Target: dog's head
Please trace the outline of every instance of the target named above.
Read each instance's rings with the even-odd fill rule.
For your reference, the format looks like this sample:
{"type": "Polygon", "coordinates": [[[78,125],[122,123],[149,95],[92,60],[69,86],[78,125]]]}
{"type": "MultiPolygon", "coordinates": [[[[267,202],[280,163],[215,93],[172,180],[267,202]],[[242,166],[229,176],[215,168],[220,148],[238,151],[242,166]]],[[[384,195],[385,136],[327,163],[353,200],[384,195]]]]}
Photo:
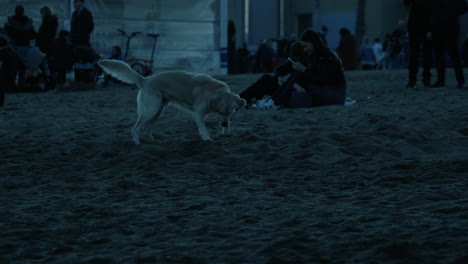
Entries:
{"type": "Polygon", "coordinates": [[[212,112],[218,114],[220,123],[223,128],[229,127],[230,120],[230,116],[235,112],[241,108],[245,106],[246,102],[245,100],[239,97],[239,95],[229,92],[225,92],[227,93],[222,93],[213,98],[211,104],[211,108],[212,112]]]}

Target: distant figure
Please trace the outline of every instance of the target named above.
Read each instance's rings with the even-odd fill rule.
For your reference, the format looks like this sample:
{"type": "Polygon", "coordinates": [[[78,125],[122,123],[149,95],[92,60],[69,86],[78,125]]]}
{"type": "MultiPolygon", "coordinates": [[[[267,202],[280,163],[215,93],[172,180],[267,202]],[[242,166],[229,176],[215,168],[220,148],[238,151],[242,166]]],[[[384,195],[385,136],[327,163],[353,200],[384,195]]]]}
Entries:
{"type": "Polygon", "coordinates": [[[375,57],[376,65],[376,69],[380,69],[380,70],[385,68],[384,61],[385,63],[386,54],[383,48],[383,46],[379,38],[376,38],[372,47],[373,52],[375,57]]]}
{"type": "MultiPolygon", "coordinates": [[[[111,83],[120,83],[122,82],[113,77],[105,72],[99,67],[98,74],[99,75],[103,74],[103,79],[98,80],[98,85],[102,87],[106,87],[107,86],[111,83]]],[[[118,60],[122,61],[125,59],[120,46],[116,45],[112,47],[111,56],[107,57],[107,59],[112,60],[118,60]]]]}
{"type": "Polygon", "coordinates": [[[70,32],[62,29],[59,33],[58,38],[54,42],[53,48],[51,54],[51,64],[53,73],[57,83],[59,86],[66,83],[66,73],[72,71],[74,61],[74,57],[73,50],[71,42],[71,36],[70,32]]]}
{"type": "Polygon", "coordinates": [[[16,79],[17,71],[21,66],[22,68],[22,63],[19,58],[15,51],[11,47],[7,36],[3,34],[0,29],[0,91],[0,104],[3,105],[4,101],[4,93],[8,91],[15,91],[15,83],[16,79]]]}
{"type": "Polygon", "coordinates": [[[116,45],[112,47],[111,56],[108,57],[108,59],[115,60],[119,60],[123,61],[124,60],[124,56],[122,52],[121,47],[117,45],[116,45]]]}
{"type": "Polygon", "coordinates": [[[94,28],[93,16],[89,10],[85,8],[84,4],[84,0],[74,0],[74,6],[75,10],[72,15],[71,26],[71,40],[74,51],[74,57],[77,62],[93,62],[99,57],[96,53],[92,48],[90,44],[90,35],[94,28]]]}
{"type": "Polygon", "coordinates": [[[17,5],[15,9],[15,15],[8,18],[4,28],[10,38],[12,51],[13,49],[21,61],[21,67],[15,69],[15,77],[18,72],[18,89],[22,89],[24,87],[26,75],[26,70],[33,76],[37,76],[40,72],[40,65],[42,62],[45,54],[35,47],[30,46],[30,40],[36,39],[36,33],[33,27],[33,22],[31,18],[24,15],[24,7],[21,5],[17,5]]]}
{"type": "Polygon", "coordinates": [[[11,44],[14,46],[30,46],[30,40],[35,39],[36,33],[33,27],[33,20],[30,18],[24,15],[24,7],[21,5],[17,5],[15,9],[15,16],[9,16],[5,25],[4,28],[10,38],[11,44]]]}
{"type": "Polygon", "coordinates": [[[74,6],[75,10],[72,15],[71,26],[71,39],[73,45],[83,45],[90,46],[90,35],[94,28],[94,24],[93,17],[91,13],[84,5],[84,0],[74,0],[74,6]]]}
{"type": "Polygon", "coordinates": [[[56,37],[58,25],[58,21],[57,16],[53,15],[49,7],[45,6],[41,8],[40,12],[42,19],[38,34],[37,33],[36,46],[49,57],[51,50],[54,41],[56,37]]]}
{"type": "Polygon", "coordinates": [[[432,55],[431,40],[432,38],[429,25],[430,21],[430,12],[431,14],[430,6],[426,0],[405,0],[405,4],[410,7],[410,11],[408,19],[407,28],[409,36],[409,52],[410,58],[408,67],[409,79],[406,88],[413,88],[417,81],[417,75],[419,67],[419,56],[422,44],[423,52],[423,77],[422,81],[425,88],[430,86],[431,73],[430,73],[432,62],[432,55]]]}
{"type": "Polygon", "coordinates": [[[375,69],[376,63],[376,61],[373,49],[369,44],[369,40],[366,38],[361,46],[360,46],[358,55],[360,60],[361,68],[364,70],[370,70],[375,69]]]}
{"type": "Polygon", "coordinates": [[[433,34],[433,41],[435,52],[437,67],[437,81],[430,86],[432,88],[446,88],[445,81],[445,77],[446,69],[444,52],[446,51],[452,60],[457,82],[456,88],[463,89],[465,84],[462,64],[459,51],[459,39],[460,29],[459,16],[460,16],[467,12],[467,3],[463,0],[432,0],[432,18],[431,23],[433,34]]]}
{"type": "Polygon", "coordinates": [[[358,52],[357,41],[353,34],[346,28],[341,28],[339,32],[341,37],[339,44],[336,50],[341,59],[343,64],[344,70],[356,70],[358,65],[358,52]]]}
{"type": "Polygon", "coordinates": [[[328,27],[324,25],[323,24],[320,30],[319,34],[322,39],[323,43],[328,47],[327,38],[328,31],[328,27]]]}

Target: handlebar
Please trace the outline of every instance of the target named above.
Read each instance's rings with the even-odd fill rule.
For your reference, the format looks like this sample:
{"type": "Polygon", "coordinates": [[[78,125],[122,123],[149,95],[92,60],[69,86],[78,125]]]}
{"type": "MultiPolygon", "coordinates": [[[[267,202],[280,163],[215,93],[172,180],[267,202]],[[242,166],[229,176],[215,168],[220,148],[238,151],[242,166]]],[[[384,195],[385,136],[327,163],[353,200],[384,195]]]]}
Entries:
{"type": "Polygon", "coordinates": [[[123,35],[128,38],[132,38],[138,35],[139,34],[141,34],[141,32],[132,32],[130,36],[123,30],[121,29],[117,29],[117,31],[121,33],[123,35]]]}

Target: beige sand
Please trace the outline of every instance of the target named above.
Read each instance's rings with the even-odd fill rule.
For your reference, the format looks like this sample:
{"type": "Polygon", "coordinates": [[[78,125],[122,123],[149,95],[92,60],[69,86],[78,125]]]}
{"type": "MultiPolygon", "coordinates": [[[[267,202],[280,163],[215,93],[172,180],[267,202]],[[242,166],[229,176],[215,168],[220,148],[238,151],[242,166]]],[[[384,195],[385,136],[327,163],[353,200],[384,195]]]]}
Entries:
{"type": "MultiPolygon", "coordinates": [[[[431,91],[421,88],[406,90],[406,71],[347,73],[351,96],[358,104],[345,107],[336,106],[308,109],[268,110],[242,110],[233,117],[232,137],[219,136],[215,117],[208,117],[207,122],[215,142],[201,142],[195,125],[186,114],[174,109],[167,109],[155,125],[156,142],[135,146],[129,133],[135,121],[136,88],[117,86],[88,91],[39,94],[7,94],[5,107],[0,112],[0,263],[345,263],[451,263],[468,260],[468,91],[453,89],[431,91]]],[[[222,76],[235,92],[239,92],[255,81],[260,75],[222,76]]]]}

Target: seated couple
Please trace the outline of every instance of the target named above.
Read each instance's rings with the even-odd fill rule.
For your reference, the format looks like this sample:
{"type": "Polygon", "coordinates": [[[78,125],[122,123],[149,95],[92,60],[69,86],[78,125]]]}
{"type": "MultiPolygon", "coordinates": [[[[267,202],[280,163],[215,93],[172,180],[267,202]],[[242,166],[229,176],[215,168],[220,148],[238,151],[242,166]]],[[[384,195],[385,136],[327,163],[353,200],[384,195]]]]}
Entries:
{"type": "Polygon", "coordinates": [[[299,41],[294,42],[291,46],[289,60],[276,68],[273,76],[269,75],[264,75],[255,83],[239,95],[249,103],[252,108],[275,109],[282,107],[306,107],[332,105],[344,105],[346,98],[346,81],[343,68],[341,61],[334,51],[326,47],[318,33],[310,29],[304,31],[299,41]],[[279,77],[289,76],[283,83],[278,84],[279,77]],[[265,96],[270,96],[270,99],[261,99],[265,96]]]}

